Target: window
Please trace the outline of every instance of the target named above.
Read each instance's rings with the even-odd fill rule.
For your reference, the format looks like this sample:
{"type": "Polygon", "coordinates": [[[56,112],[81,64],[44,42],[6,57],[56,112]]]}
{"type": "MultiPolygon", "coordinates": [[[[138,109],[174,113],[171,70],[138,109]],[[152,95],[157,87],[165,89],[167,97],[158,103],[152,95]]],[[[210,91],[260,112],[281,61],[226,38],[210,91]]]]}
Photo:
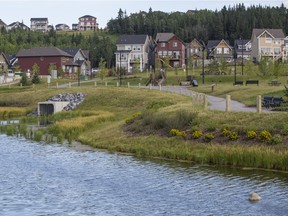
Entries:
{"type": "Polygon", "coordinates": [[[178,43],[177,42],[173,42],[173,47],[177,47],[178,45],[178,43]]]}
{"type": "Polygon", "coordinates": [[[167,51],[163,51],[163,56],[167,56],[167,51]]]}
{"type": "Polygon", "coordinates": [[[165,43],[161,43],[161,47],[165,47],[167,45],[165,43]]]}
{"type": "Polygon", "coordinates": [[[162,51],[158,51],[158,56],[162,56],[162,51]]]}
{"type": "Polygon", "coordinates": [[[275,38],[274,43],[279,45],[281,43],[280,40],[281,39],[276,39],[275,38]]]}
{"type": "Polygon", "coordinates": [[[274,48],[274,54],[280,54],[280,48],[274,48]]]}
{"type": "Polygon", "coordinates": [[[224,48],[224,54],[229,54],[229,48],[224,48]]]}
{"type": "Polygon", "coordinates": [[[216,51],[217,54],[222,54],[222,48],[217,48],[216,51]]]}
{"type": "Polygon", "coordinates": [[[265,37],[265,43],[271,43],[272,42],[272,38],[267,37],[266,39],[265,37]]]}
{"type": "Polygon", "coordinates": [[[172,51],[168,51],[168,56],[172,56],[172,51]]]}

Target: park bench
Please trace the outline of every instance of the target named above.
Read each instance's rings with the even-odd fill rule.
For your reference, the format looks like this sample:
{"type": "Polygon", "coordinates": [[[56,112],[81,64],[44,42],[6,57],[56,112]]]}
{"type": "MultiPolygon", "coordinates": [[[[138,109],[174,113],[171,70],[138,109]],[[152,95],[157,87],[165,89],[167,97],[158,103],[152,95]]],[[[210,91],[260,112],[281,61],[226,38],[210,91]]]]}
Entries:
{"type": "Polygon", "coordinates": [[[251,84],[255,84],[259,85],[259,80],[247,80],[245,84],[246,85],[251,84]]]}
{"type": "Polygon", "coordinates": [[[279,107],[284,101],[282,97],[278,96],[264,96],[263,99],[262,106],[266,108],[270,108],[279,107]]]}
{"type": "Polygon", "coordinates": [[[277,86],[281,85],[281,82],[280,82],[276,80],[273,80],[267,83],[271,86],[277,86]]]}

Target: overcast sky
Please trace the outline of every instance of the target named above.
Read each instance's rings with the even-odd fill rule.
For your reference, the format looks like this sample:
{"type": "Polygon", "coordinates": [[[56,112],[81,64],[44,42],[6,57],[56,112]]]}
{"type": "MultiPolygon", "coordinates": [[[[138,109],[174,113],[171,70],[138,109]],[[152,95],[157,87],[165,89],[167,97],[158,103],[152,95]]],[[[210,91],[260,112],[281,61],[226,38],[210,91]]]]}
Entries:
{"type": "Polygon", "coordinates": [[[90,15],[96,17],[100,28],[106,27],[107,22],[112,18],[116,18],[120,8],[127,13],[127,15],[141,11],[148,11],[151,6],[153,11],[173,12],[177,11],[184,12],[188,10],[203,9],[208,9],[213,11],[222,9],[224,5],[233,7],[235,4],[244,3],[245,6],[255,5],[270,6],[280,6],[283,1],[286,8],[288,5],[288,0],[244,0],[240,1],[228,0],[162,0],[128,0],[124,1],[120,0],[116,1],[108,0],[52,0],[48,1],[44,0],[0,0],[0,18],[8,25],[16,21],[22,21],[30,28],[30,18],[48,18],[49,25],[56,25],[61,23],[65,23],[71,27],[73,23],[78,23],[78,18],[85,15],[90,15]]]}

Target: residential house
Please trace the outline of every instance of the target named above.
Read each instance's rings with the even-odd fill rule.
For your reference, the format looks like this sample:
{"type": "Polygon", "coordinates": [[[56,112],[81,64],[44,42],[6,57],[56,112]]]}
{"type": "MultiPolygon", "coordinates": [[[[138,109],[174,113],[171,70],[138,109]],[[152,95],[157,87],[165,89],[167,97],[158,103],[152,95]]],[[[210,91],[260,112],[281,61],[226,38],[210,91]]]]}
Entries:
{"type": "Polygon", "coordinates": [[[78,24],[72,24],[72,30],[74,31],[78,31],[78,24]]]}
{"type": "Polygon", "coordinates": [[[15,54],[8,54],[2,53],[0,56],[0,71],[5,72],[7,72],[9,70],[14,70],[14,67],[17,62],[17,59],[15,54]]]}
{"type": "Polygon", "coordinates": [[[122,69],[130,73],[136,70],[138,70],[141,72],[146,68],[148,67],[148,56],[150,43],[151,41],[149,36],[147,35],[120,35],[117,41],[116,40],[116,45],[117,49],[115,53],[116,57],[116,68],[118,69],[122,69]]]}
{"type": "Polygon", "coordinates": [[[6,23],[2,20],[0,18],[0,31],[4,26],[4,29],[7,29],[7,27],[6,23]]]}
{"type": "Polygon", "coordinates": [[[185,46],[182,40],[178,38],[175,34],[171,33],[157,33],[156,38],[157,47],[156,48],[157,52],[157,56],[156,58],[161,60],[163,63],[164,58],[168,57],[169,61],[169,65],[172,67],[183,67],[185,64],[185,46]]]}
{"type": "Polygon", "coordinates": [[[78,20],[78,30],[81,31],[87,31],[91,30],[95,31],[99,29],[98,28],[97,18],[89,15],[87,15],[80,17],[78,20]]]}
{"type": "Polygon", "coordinates": [[[243,56],[243,59],[248,60],[250,59],[252,46],[251,45],[251,41],[246,39],[247,40],[243,39],[238,39],[234,41],[234,47],[236,51],[237,55],[237,58],[242,58],[243,56]]]}
{"type": "Polygon", "coordinates": [[[221,40],[209,40],[206,48],[207,50],[207,58],[210,59],[215,59],[213,60],[221,61],[221,59],[225,59],[227,61],[233,59],[233,47],[230,46],[229,42],[223,39],[221,40]]]}
{"type": "Polygon", "coordinates": [[[253,61],[258,62],[260,61],[261,57],[267,57],[273,59],[273,61],[278,60],[281,58],[284,59],[286,56],[284,39],[286,38],[282,29],[253,29],[251,39],[252,50],[251,51],[251,56],[253,61]]]}
{"type": "Polygon", "coordinates": [[[19,51],[16,55],[18,59],[18,63],[22,71],[32,71],[32,68],[34,64],[38,65],[40,69],[40,75],[45,76],[50,75],[51,71],[49,71],[49,69],[53,64],[56,70],[57,70],[61,68],[64,72],[71,73],[77,73],[79,66],[77,65],[73,66],[75,67],[71,67],[72,61],[73,63],[73,56],[56,47],[49,47],[47,48],[39,48],[23,49],[19,51]]]}
{"type": "Polygon", "coordinates": [[[55,26],[57,32],[58,31],[69,31],[70,29],[70,27],[66,24],[58,24],[55,26]]]}
{"type": "MultiPolygon", "coordinates": [[[[84,52],[84,51],[78,48],[63,48],[62,50],[67,53],[73,57],[73,61],[72,61],[70,66],[71,66],[68,71],[70,71],[70,74],[73,69],[73,67],[77,66],[80,70],[80,74],[83,75],[90,75],[91,71],[91,64],[89,60],[89,56],[87,56],[87,51],[84,52]]],[[[68,64],[65,65],[68,67],[68,64]]]]}
{"type": "Polygon", "coordinates": [[[205,45],[203,41],[199,42],[197,39],[193,39],[186,47],[186,51],[187,65],[190,66],[197,66],[199,61],[201,60],[202,61],[204,57],[204,51],[205,45]]]}
{"type": "Polygon", "coordinates": [[[31,24],[30,29],[33,31],[38,31],[47,32],[48,30],[48,18],[31,18],[30,20],[31,24]]]}
{"type": "Polygon", "coordinates": [[[20,29],[26,30],[30,30],[31,29],[22,22],[17,21],[15,22],[14,22],[10,24],[7,26],[7,30],[20,29]]]}

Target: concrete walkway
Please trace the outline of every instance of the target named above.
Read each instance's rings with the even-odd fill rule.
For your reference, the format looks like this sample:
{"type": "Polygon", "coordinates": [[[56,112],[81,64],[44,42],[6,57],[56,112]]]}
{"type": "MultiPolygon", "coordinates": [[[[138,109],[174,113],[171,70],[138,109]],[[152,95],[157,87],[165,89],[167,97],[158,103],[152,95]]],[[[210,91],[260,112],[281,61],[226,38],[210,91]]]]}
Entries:
{"type": "MultiPolygon", "coordinates": [[[[206,95],[208,99],[208,109],[213,110],[226,111],[226,99],[218,97],[207,95],[206,95]]],[[[205,94],[198,93],[189,89],[189,85],[188,87],[182,86],[161,86],[161,91],[168,91],[170,92],[188,96],[191,96],[195,94],[199,94],[205,96],[205,94]]],[[[257,112],[257,108],[255,107],[248,107],[244,104],[234,100],[231,100],[231,111],[246,112],[257,112]]],[[[149,88],[155,90],[160,90],[160,86],[141,86],[141,88],[149,88]]],[[[263,107],[262,112],[272,112],[268,110],[264,108],[263,107]]],[[[132,86],[135,87],[137,86],[132,86]]],[[[255,100],[256,102],[256,97],[255,100]]]]}

